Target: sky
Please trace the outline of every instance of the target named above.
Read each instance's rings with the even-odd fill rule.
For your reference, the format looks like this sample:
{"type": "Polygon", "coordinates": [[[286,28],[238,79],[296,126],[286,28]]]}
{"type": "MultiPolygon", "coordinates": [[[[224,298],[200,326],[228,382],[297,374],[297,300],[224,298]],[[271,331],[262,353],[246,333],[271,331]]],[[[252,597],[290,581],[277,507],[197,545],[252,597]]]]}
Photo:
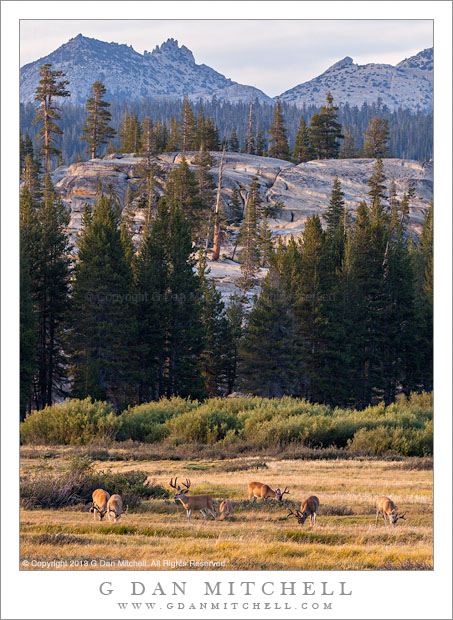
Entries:
{"type": "Polygon", "coordinates": [[[296,85],[316,77],[337,61],[349,55],[358,65],[372,62],[394,64],[433,45],[432,20],[21,20],[20,35],[21,39],[20,60],[21,66],[45,56],[79,33],[105,41],[129,44],[138,52],[149,51],[172,36],[193,52],[197,64],[206,64],[236,82],[254,86],[270,96],[275,96],[296,85]]]}

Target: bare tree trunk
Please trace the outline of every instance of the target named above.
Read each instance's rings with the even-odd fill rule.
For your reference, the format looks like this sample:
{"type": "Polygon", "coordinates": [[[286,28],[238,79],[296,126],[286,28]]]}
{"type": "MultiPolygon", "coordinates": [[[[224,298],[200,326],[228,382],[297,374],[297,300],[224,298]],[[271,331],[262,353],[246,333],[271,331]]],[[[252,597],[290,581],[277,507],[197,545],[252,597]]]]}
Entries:
{"type": "Polygon", "coordinates": [[[223,148],[219,171],[217,193],[216,205],[215,212],[214,229],[213,242],[213,253],[211,259],[213,261],[218,261],[220,254],[220,211],[221,191],[221,187],[223,171],[225,149],[225,145],[223,148]]]}

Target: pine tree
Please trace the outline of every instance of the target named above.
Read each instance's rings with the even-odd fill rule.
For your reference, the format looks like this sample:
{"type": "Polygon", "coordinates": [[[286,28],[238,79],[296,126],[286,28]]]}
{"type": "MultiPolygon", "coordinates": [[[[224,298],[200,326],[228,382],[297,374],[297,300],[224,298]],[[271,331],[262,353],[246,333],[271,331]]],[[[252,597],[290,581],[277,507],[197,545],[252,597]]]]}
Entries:
{"type": "Polygon", "coordinates": [[[225,311],[225,307],[220,294],[216,289],[214,282],[207,279],[208,271],[205,252],[200,249],[198,256],[198,274],[202,296],[202,321],[205,332],[202,360],[203,376],[208,396],[215,396],[224,395],[228,392],[231,381],[232,365],[231,353],[233,334],[225,311]]]}
{"type": "Polygon", "coordinates": [[[23,177],[24,186],[27,188],[31,195],[31,198],[35,205],[42,199],[42,188],[41,183],[39,177],[39,171],[37,163],[35,162],[30,154],[27,154],[25,158],[25,164],[24,168],[23,177]]]}
{"type": "Polygon", "coordinates": [[[240,379],[242,389],[266,398],[279,398],[287,394],[294,395],[299,394],[298,357],[298,328],[296,319],[288,300],[281,276],[276,270],[272,269],[262,282],[260,295],[256,300],[248,319],[239,351],[240,379]]]}
{"type": "Polygon", "coordinates": [[[370,119],[367,130],[365,134],[364,149],[365,157],[372,158],[378,158],[389,156],[388,147],[389,135],[388,120],[387,120],[376,117],[371,119],[370,119]]]}
{"type": "Polygon", "coordinates": [[[326,212],[323,217],[327,224],[327,230],[329,235],[332,236],[340,227],[344,229],[345,204],[344,199],[344,194],[341,187],[341,183],[337,175],[333,182],[333,187],[330,201],[326,212]]]}
{"type": "Polygon", "coordinates": [[[417,332],[417,367],[416,378],[418,382],[418,389],[423,389],[429,391],[433,389],[433,277],[434,273],[433,264],[433,202],[425,214],[422,232],[420,236],[420,241],[418,246],[412,249],[411,257],[415,276],[415,305],[417,332]]]}
{"type": "Polygon", "coordinates": [[[71,268],[69,235],[66,231],[69,221],[68,211],[56,194],[49,175],[44,176],[43,199],[36,212],[39,235],[35,255],[31,262],[32,286],[36,313],[38,334],[37,357],[38,365],[34,391],[34,404],[38,410],[52,403],[55,396],[62,396],[66,394],[65,388],[67,364],[64,349],[64,337],[68,319],[69,287],[71,268]]]}
{"type": "Polygon", "coordinates": [[[117,134],[114,129],[108,125],[111,119],[111,115],[107,108],[111,105],[103,99],[106,93],[106,87],[99,81],[95,81],[91,88],[91,96],[87,99],[86,106],[86,112],[87,114],[86,121],[82,129],[82,139],[88,144],[88,150],[91,154],[91,158],[95,159],[102,146],[107,143],[108,139],[113,137],[117,134]]]}
{"type": "Polygon", "coordinates": [[[195,175],[197,180],[198,190],[201,202],[200,223],[198,230],[199,234],[205,237],[207,244],[212,235],[212,227],[213,209],[215,196],[214,192],[216,187],[214,180],[210,171],[214,162],[209,152],[200,148],[199,154],[192,160],[195,167],[195,175]]]}
{"type": "Polygon", "coordinates": [[[309,130],[305,122],[303,114],[300,119],[299,126],[295,141],[292,157],[293,161],[297,164],[315,159],[315,153],[310,141],[310,137],[309,130]]]}
{"type": "Polygon", "coordinates": [[[257,210],[253,193],[249,192],[246,208],[246,212],[241,227],[238,240],[242,248],[239,258],[241,265],[241,277],[236,281],[236,285],[242,292],[242,301],[246,296],[246,292],[254,286],[256,275],[259,265],[260,260],[259,251],[259,240],[257,224],[257,210]]]}
{"type": "Polygon", "coordinates": [[[36,114],[34,122],[42,125],[37,137],[42,141],[41,149],[41,153],[44,157],[45,165],[45,172],[50,172],[52,155],[58,155],[59,151],[55,144],[55,137],[62,134],[62,131],[55,121],[59,120],[58,108],[55,103],[55,98],[60,97],[67,97],[71,94],[65,89],[69,82],[63,79],[65,75],[62,71],[51,69],[52,64],[44,64],[40,69],[40,81],[35,93],[35,101],[40,102],[40,106],[36,110],[36,114]]]}
{"type": "Polygon", "coordinates": [[[382,201],[386,199],[385,190],[386,188],[384,183],[386,179],[385,175],[383,162],[381,158],[377,158],[373,167],[372,175],[368,180],[369,191],[368,194],[371,199],[371,209],[374,219],[377,220],[381,218],[384,211],[384,206],[382,201]]]}
{"type": "Polygon", "coordinates": [[[229,150],[233,152],[238,152],[240,151],[240,147],[235,128],[233,127],[229,141],[229,150]]]}
{"type": "Polygon", "coordinates": [[[325,295],[331,292],[331,282],[329,276],[329,258],[326,234],[322,229],[320,219],[316,214],[306,220],[297,262],[295,311],[302,340],[301,349],[300,377],[303,395],[308,399],[317,402],[322,401],[325,391],[327,361],[328,335],[327,329],[328,319],[325,307],[325,295]]]}
{"type": "Polygon", "coordinates": [[[344,138],[342,147],[340,153],[340,158],[344,159],[355,158],[357,157],[357,152],[354,138],[351,127],[347,126],[344,131],[344,138]]]}
{"type": "Polygon", "coordinates": [[[119,135],[121,139],[121,144],[120,149],[122,153],[137,153],[141,151],[141,126],[136,114],[129,113],[126,108],[123,120],[120,127],[119,135]]]}
{"type": "Polygon", "coordinates": [[[337,158],[339,153],[340,147],[339,140],[343,138],[341,124],[337,122],[338,114],[338,107],[333,106],[333,98],[330,91],[327,96],[326,106],[322,107],[320,113],[312,115],[310,130],[310,138],[317,158],[322,159],[337,158]]]}
{"type": "Polygon", "coordinates": [[[172,151],[176,151],[180,149],[181,143],[181,133],[178,121],[175,117],[171,116],[169,122],[169,135],[168,142],[164,150],[172,151]]]}
{"type": "Polygon", "coordinates": [[[25,168],[25,162],[27,155],[30,155],[32,160],[34,161],[34,155],[33,144],[28,132],[27,131],[23,139],[22,134],[20,134],[20,171],[21,176],[25,168]]]}
{"type": "Polygon", "coordinates": [[[387,336],[386,310],[388,303],[384,283],[384,275],[388,258],[388,231],[385,224],[385,219],[362,201],[358,208],[356,220],[352,235],[352,244],[350,250],[350,276],[349,313],[354,330],[351,334],[351,371],[356,379],[352,388],[355,407],[363,407],[384,397],[385,377],[383,352],[388,343],[387,336]]]}
{"type": "Polygon", "coordinates": [[[214,122],[208,114],[205,122],[206,150],[211,151],[220,151],[220,145],[219,132],[214,122]]]}
{"type": "Polygon", "coordinates": [[[196,176],[190,169],[185,158],[182,157],[180,164],[171,170],[165,189],[164,195],[169,209],[175,206],[181,207],[188,222],[192,233],[196,238],[200,239],[203,234],[203,227],[205,223],[204,215],[205,217],[204,205],[201,199],[196,176]]]}
{"type": "Polygon", "coordinates": [[[168,250],[169,228],[169,214],[165,201],[161,200],[158,205],[156,216],[145,232],[138,251],[135,263],[135,280],[138,301],[137,311],[139,370],[138,380],[139,388],[138,402],[146,402],[150,400],[157,400],[167,393],[166,385],[167,361],[167,343],[168,325],[171,300],[168,295],[168,283],[170,272],[168,250]]]}
{"type": "Polygon", "coordinates": [[[24,185],[20,195],[20,415],[22,421],[26,412],[31,410],[31,402],[33,382],[35,376],[37,363],[36,357],[37,337],[37,322],[34,304],[34,295],[32,274],[37,262],[39,238],[40,233],[35,206],[29,189],[24,185]]]}
{"type": "Polygon", "coordinates": [[[232,191],[230,199],[228,205],[228,224],[236,225],[241,222],[243,214],[243,207],[239,190],[237,186],[235,186],[232,191]]]}
{"type": "Polygon", "coordinates": [[[73,382],[72,395],[78,398],[91,397],[98,400],[108,399],[117,409],[132,401],[131,359],[134,355],[133,345],[134,311],[130,296],[133,291],[131,270],[126,258],[120,232],[117,208],[110,198],[100,195],[97,200],[92,213],[85,214],[83,227],[78,240],[79,251],[72,294],[72,327],[68,335],[70,347],[73,382]]]}
{"type": "Polygon", "coordinates": [[[265,157],[267,156],[267,146],[265,137],[264,133],[261,128],[258,131],[256,139],[256,154],[260,156],[265,157]]]}
{"type": "Polygon", "coordinates": [[[230,336],[227,369],[227,388],[226,393],[229,394],[234,390],[236,383],[238,374],[239,354],[239,349],[241,345],[241,340],[243,335],[244,309],[239,296],[232,294],[226,313],[229,326],[229,332],[230,336]]]}
{"type": "Polygon", "coordinates": [[[327,224],[327,231],[328,243],[332,259],[333,267],[334,271],[340,268],[343,261],[345,245],[346,217],[346,212],[344,198],[339,178],[335,177],[330,201],[326,212],[323,217],[327,224]]]}
{"type": "Polygon", "coordinates": [[[145,117],[142,123],[142,151],[145,156],[146,165],[149,167],[151,166],[152,158],[155,154],[157,150],[156,137],[154,130],[153,124],[149,117],[145,117]]]}
{"type": "Polygon", "coordinates": [[[267,222],[267,218],[265,215],[262,219],[261,224],[258,235],[258,246],[260,254],[260,267],[267,267],[269,266],[273,250],[273,244],[272,233],[269,228],[267,222]]]}
{"type": "Polygon", "coordinates": [[[194,266],[193,251],[189,225],[184,216],[181,205],[172,205],[170,209],[169,221],[168,250],[169,271],[168,284],[168,298],[171,302],[169,309],[169,318],[167,335],[168,341],[168,359],[167,398],[176,395],[183,397],[202,398],[206,395],[200,360],[204,344],[204,331],[202,321],[202,299],[199,278],[194,272],[194,266]]]}
{"type": "Polygon", "coordinates": [[[273,121],[268,132],[270,136],[269,143],[269,157],[272,157],[285,160],[289,160],[290,159],[288,142],[279,98],[277,98],[274,112],[273,121]]]}
{"type": "Polygon", "coordinates": [[[183,109],[183,118],[181,128],[181,150],[184,152],[196,149],[196,121],[187,93],[184,98],[183,109]]]}

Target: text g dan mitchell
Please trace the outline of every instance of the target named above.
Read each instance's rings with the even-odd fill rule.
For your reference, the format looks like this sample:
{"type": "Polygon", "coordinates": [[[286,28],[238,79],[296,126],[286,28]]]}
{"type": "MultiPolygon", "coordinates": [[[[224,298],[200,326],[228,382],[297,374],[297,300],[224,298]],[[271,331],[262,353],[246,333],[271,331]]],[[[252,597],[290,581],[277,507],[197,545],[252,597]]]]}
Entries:
{"type": "MultiPolygon", "coordinates": [[[[180,597],[179,601],[184,597],[212,597],[223,597],[221,606],[235,608],[239,605],[233,602],[234,597],[238,596],[242,597],[248,596],[257,598],[250,599],[250,608],[258,606],[264,609],[276,608],[281,609],[289,609],[293,606],[288,601],[295,602],[294,599],[283,599],[280,597],[303,597],[302,608],[308,608],[307,601],[314,601],[309,597],[324,597],[323,602],[334,596],[352,596],[352,591],[344,581],[337,582],[291,581],[265,581],[260,583],[253,581],[205,581],[200,584],[196,584],[197,591],[193,591],[194,583],[190,592],[187,581],[173,581],[166,583],[157,582],[146,583],[142,581],[132,581],[124,583],[117,587],[113,581],[104,581],[99,586],[99,593],[105,596],[115,595],[135,597],[130,605],[137,609],[143,604],[152,609],[155,605],[149,597],[180,597]],[[279,603],[265,602],[271,600],[262,597],[278,597],[279,603]],[[146,599],[147,603],[136,603],[146,599]],[[261,603],[252,603],[258,599],[261,603]]],[[[174,598],[175,603],[169,603],[165,606],[183,609],[187,606],[174,598]]],[[[322,607],[319,603],[313,604],[309,607],[318,608],[322,607]]],[[[118,603],[124,610],[129,603],[118,603]]],[[[330,604],[323,603],[324,608],[331,608],[330,604]]],[[[207,603],[198,603],[203,609],[207,603]]],[[[249,606],[247,603],[242,603],[240,607],[249,606]]],[[[218,602],[214,607],[219,608],[218,602]]],[[[191,607],[196,608],[192,602],[191,607]]]]}

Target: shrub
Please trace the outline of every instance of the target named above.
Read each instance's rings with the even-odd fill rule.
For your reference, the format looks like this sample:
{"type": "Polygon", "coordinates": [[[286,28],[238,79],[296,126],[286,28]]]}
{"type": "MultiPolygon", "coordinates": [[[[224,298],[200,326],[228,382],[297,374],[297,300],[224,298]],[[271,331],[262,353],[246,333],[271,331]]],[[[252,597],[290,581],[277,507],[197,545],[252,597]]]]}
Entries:
{"type": "Polygon", "coordinates": [[[169,431],[169,439],[177,444],[189,442],[199,442],[208,444],[212,444],[224,439],[228,431],[236,430],[238,423],[238,419],[236,414],[219,408],[211,408],[210,403],[193,410],[185,413],[169,420],[166,424],[169,431]]]}
{"type": "Polygon", "coordinates": [[[21,441],[26,444],[45,445],[80,445],[114,440],[121,426],[121,418],[116,416],[111,405],[105,402],[95,401],[87,398],[83,400],[73,399],[28,414],[21,426],[21,441]]]}
{"type": "Polygon", "coordinates": [[[400,427],[394,428],[385,425],[371,430],[363,428],[357,431],[349,445],[350,452],[358,452],[367,453],[376,456],[381,456],[390,452],[394,452],[406,456],[419,456],[419,457],[432,455],[433,437],[433,430],[432,421],[426,422],[425,429],[404,428],[400,427]]]}
{"type": "Polygon", "coordinates": [[[85,464],[78,466],[73,462],[71,469],[67,472],[53,473],[41,472],[29,477],[22,477],[20,483],[20,495],[22,507],[30,509],[35,508],[45,509],[66,507],[91,502],[93,491],[98,488],[102,488],[111,494],[116,493],[121,495],[125,504],[132,508],[138,506],[143,499],[160,497],[165,498],[169,496],[168,491],[159,485],[150,484],[145,473],[141,471],[130,471],[125,473],[101,472],[95,472],[90,467],[86,468],[85,464]]]}
{"type": "Polygon", "coordinates": [[[169,434],[169,430],[165,423],[175,416],[181,415],[199,405],[198,401],[191,401],[180,398],[173,398],[169,400],[163,399],[159,401],[146,403],[126,410],[122,415],[122,429],[119,437],[124,440],[128,439],[150,443],[159,442],[166,438],[169,434]]]}

